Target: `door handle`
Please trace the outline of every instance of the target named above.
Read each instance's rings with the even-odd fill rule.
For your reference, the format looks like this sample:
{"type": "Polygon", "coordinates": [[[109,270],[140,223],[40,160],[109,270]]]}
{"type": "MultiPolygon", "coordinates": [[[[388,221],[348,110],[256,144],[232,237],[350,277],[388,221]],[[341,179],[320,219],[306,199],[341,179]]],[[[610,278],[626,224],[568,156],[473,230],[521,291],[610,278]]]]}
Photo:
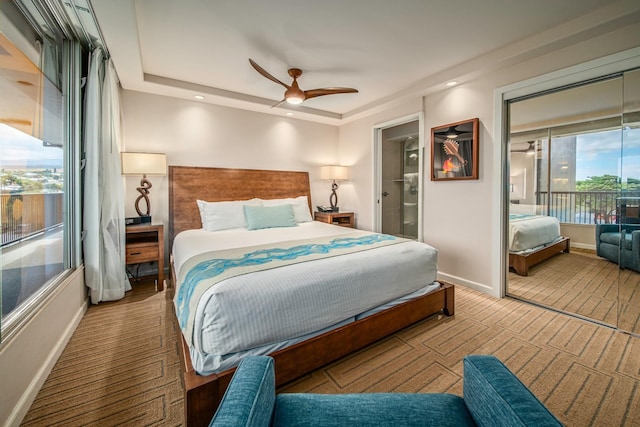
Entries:
{"type": "Polygon", "coordinates": [[[387,196],[391,193],[385,191],[385,192],[382,193],[382,196],[386,197],[387,196]]]}

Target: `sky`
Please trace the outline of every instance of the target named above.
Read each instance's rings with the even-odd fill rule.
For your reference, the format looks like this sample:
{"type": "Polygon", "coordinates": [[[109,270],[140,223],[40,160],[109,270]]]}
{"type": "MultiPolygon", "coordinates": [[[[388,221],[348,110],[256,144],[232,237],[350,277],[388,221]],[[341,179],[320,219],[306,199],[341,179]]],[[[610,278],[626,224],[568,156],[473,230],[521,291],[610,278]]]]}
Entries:
{"type": "Polygon", "coordinates": [[[47,147],[43,146],[43,141],[22,132],[10,126],[0,123],[0,168],[9,169],[37,169],[52,168],[61,169],[63,166],[63,150],[58,147],[47,147]]]}
{"type": "Polygon", "coordinates": [[[623,183],[629,178],[640,179],[640,128],[635,129],[615,130],[581,135],[577,136],[576,169],[576,180],[579,181],[591,176],[601,176],[606,174],[618,176],[622,175],[623,183]],[[619,162],[622,157],[622,163],[619,162]]]}

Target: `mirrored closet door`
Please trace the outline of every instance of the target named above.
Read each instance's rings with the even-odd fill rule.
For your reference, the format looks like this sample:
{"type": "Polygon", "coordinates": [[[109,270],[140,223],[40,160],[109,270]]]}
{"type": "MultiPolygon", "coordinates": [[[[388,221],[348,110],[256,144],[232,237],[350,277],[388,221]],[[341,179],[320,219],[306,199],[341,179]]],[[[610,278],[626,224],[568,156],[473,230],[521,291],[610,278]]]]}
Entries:
{"type": "Polygon", "coordinates": [[[507,278],[507,295],[569,313],[638,334],[640,330],[640,164],[639,112],[640,108],[639,71],[629,71],[546,93],[510,101],[508,106],[509,126],[509,194],[508,255],[510,268],[507,278]]]}
{"type": "Polygon", "coordinates": [[[619,202],[620,207],[619,232],[624,235],[625,246],[619,248],[619,259],[625,263],[619,268],[618,289],[618,328],[625,331],[640,335],[640,163],[640,70],[636,70],[625,73],[623,78],[624,90],[622,124],[622,139],[621,162],[622,180],[625,184],[619,202]]]}

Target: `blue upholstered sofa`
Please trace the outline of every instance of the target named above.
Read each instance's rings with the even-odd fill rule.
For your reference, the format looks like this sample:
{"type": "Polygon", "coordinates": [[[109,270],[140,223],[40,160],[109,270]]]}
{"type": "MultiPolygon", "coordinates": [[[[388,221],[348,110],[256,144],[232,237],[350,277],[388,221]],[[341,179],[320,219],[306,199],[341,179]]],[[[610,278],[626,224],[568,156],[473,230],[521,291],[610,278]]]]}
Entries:
{"type": "Polygon", "coordinates": [[[618,264],[621,269],[630,269],[640,273],[640,225],[622,224],[596,224],[596,254],[618,264]]]}
{"type": "Polygon", "coordinates": [[[464,371],[463,398],[452,394],[430,394],[380,393],[335,395],[275,393],[273,358],[260,356],[248,357],[241,362],[209,427],[258,426],[315,427],[324,426],[353,426],[364,427],[394,426],[456,426],[558,426],[562,425],[530,391],[496,357],[473,355],[464,358],[464,371]]]}

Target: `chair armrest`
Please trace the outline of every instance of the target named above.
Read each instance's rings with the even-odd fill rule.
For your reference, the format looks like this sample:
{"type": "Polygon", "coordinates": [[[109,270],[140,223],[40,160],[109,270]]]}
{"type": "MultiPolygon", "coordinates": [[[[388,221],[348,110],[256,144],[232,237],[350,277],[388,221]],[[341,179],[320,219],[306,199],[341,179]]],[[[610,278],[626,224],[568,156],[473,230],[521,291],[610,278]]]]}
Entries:
{"type": "Polygon", "coordinates": [[[621,225],[617,224],[596,224],[596,236],[598,236],[602,233],[611,232],[618,232],[621,225]]]}
{"type": "Polygon", "coordinates": [[[623,229],[625,229],[630,232],[640,230],[640,224],[631,224],[625,223],[620,225],[623,229]]]}
{"type": "Polygon", "coordinates": [[[464,358],[464,374],[463,393],[465,403],[478,426],[563,426],[560,422],[502,362],[493,356],[469,355],[464,358]]]}
{"type": "Polygon", "coordinates": [[[640,261],[640,230],[633,230],[635,231],[631,231],[631,247],[632,251],[634,254],[634,259],[638,261],[640,261]]]}
{"type": "Polygon", "coordinates": [[[213,427],[232,426],[270,426],[275,404],[275,385],[274,362],[271,357],[263,356],[251,356],[243,359],[236,370],[217,410],[209,426],[213,427]]]}

